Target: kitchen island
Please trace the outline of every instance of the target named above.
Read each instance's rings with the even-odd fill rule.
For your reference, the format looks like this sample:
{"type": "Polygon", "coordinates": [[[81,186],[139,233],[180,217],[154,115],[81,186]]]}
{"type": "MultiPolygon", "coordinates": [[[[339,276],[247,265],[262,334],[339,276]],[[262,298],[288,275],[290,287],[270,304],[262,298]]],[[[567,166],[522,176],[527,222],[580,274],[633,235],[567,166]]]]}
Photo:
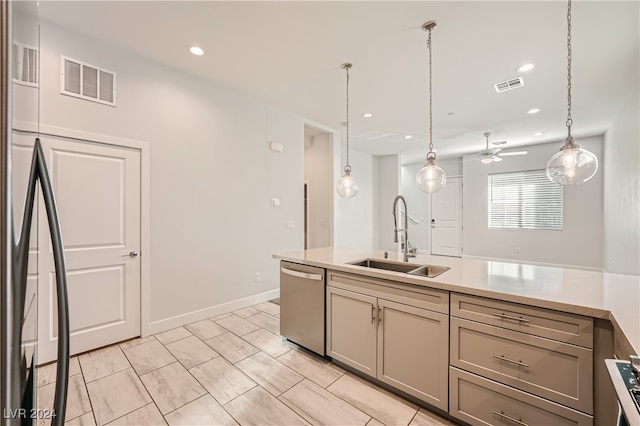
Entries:
{"type": "MultiPolygon", "coordinates": [[[[417,266],[426,264],[450,267],[447,271],[433,278],[349,264],[367,258],[384,259],[383,251],[339,248],[323,248],[273,255],[277,259],[327,269],[327,354],[337,361],[471,424],[496,424],[511,419],[530,418],[534,423],[549,422],[556,424],[609,424],[616,413],[603,360],[615,356],[623,359],[640,352],[640,277],[488,260],[421,255],[409,260],[417,266]],[[410,359],[411,351],[393,353],[385,342],[432,351],[424,356],[435,371],[424,371],[423,383],[440,382],[441,388],[421,388],[418,380],[402,369],[399,360],[410,359]],[[485,412],[487,395],[509,409],[485,412]],[[402,328],[419,328],[420,336],[403,338],[402,328]],[[372,362],[356,347],[369,346],[372,362]],[[418,337],[431,333],[426,343],[421,347],[418,337]],[[348,343],[356,342],[368,333],[373,342],[348,343]],[[499,348],[498,353],[481,353],[486,348],[499,348]],[[356,310],[368,306],[357,318],[356,310]],[[440,348],[441,354],[433,351],[434,344],[440,348]],[[338,331],[338,337],[332,335],[332,329],[338,331]],[[509,358],[509,351],[519,356],[509,358]],[[370,323],[374,330],[366,331],[370,323]]],[[[387,260],[402,261],[401,254],[390,252],[387,260]]]]}

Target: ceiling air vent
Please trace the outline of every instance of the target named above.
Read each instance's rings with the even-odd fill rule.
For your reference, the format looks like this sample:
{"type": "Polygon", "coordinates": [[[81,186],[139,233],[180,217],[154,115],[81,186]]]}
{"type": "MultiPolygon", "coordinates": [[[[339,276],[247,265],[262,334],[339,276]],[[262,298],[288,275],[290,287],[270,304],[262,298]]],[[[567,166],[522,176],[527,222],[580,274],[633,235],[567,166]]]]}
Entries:
{"type": "Polygon", "coordinates": [[[507,143],[506,139],[505,141],[498,141],[492,142],[493,145],[498,146],[503,145],[507,143]]]}
{"type": "Polygon", "coordinates": [[[116,106],[116,75],[114,72],[67,57],[61,55],[61,93],[67,95],[108,105],[116,106]]]}
{"type": "Polygon", "coordinates": [[[31,46],[16,42],[14,42],[13,47],[14,48],[13,55],[13,81],[19,84],[34,87],[38,87],[38,62],[39,54],[37,47],[31,46]]]}
{"type": "Polygon", "coordinates": [[[523,86],[525,84],[521,76],[516,78],[512,79],[494,84],[494,89],[495,87],[496,92],[501,93],[510,90],[518,88],[523,86]]]}

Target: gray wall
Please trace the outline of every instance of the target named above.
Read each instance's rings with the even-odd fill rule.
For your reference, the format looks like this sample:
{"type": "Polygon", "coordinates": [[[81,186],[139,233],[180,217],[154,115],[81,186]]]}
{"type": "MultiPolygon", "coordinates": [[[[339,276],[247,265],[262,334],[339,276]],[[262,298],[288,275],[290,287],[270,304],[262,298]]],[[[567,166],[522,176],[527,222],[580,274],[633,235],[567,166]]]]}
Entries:
{"type": "Polygon", "coordinates": [[[227,89],[172,70],[84,37],[44,23],[41,30],[41,122],[46,125],[149,142],[151,149],[151,277],[151,323],[156,323],[279,288],[278,264],[272,257],[272,253],[300,249],[303,245],[304,119],[227,89]],[[117,108],[59,95],[60,53],[117,72],[117,108]],[[269,151],[267,143],[271,140],[284,144],[284,153],[269,151]],[[286,230],[286,220],[296,221],[296,230],[286,230]],[[262,280],[259,284],[253,281],[253,272],[261,272],[262,280]],[[271,206],[271,198],[281,198],[280,208],[271,206]]]}
{"type": "Polygon", "coordinates": [[[605,135],[604,154],[604,253],[603,266],[607,272],[640,275],[640,165],[639,94],[637,86],[635,91],[631,92],[627,103],[605,135]]]}
{"type": "MultiPolygon", "coordinates": [[[[533,230],[488,230],[487,213],[487,177],[489,173],[539,169],[545,169],[547,160],[562,146],[563,140],[552,143],[525,147],[529,155],[504,158],[502,162],[486,165],[478,161],[467,161],[463,163],[463,243],[464,255],[563,265],[601,269],[602,265],[603,219],[603,173],[600,169],[595,177],[583,185],[564,188],[564,227],[562,231],[533,230]],[[516,247],[520,247],[520,253],[516,253],[516,247]]],[[[602,159],[603,149],[601,136],[575,140],[602,159]]]]}
{"type": "Polygon", "coordinates": [[[398,244],[393,242],[393,218],[392,214],[393,202],[395,196],[399,194],[400,188],[400,168],[399,157],[396,155],[387,155],[385,156],[376,156],[373,161],[374,189],[373,205],[374,215],[374,237],[373,242],[374,248],[382,250],[393,251],[398,250],[398,244]]]}
{"type": "Polygon", "coordinates": [[[373,222],[374,210],[372,206],[375,189],[373,178],[373,157],[369,154],[350,149],[350,164],[352,168],[352,175],[358,183],[360,188],[358,194],[352,198],[346,199],[339,197],[335,188],[339,178],[344,174],[344,166],[346,162],[346,145],[342,145],[342,161],[337,169],[341,172],[335,179],[331,188],[335,198],[336,208],[335,212],[336,230],[334,238],[334,245],[338,247],[373,248],[373,222]]]}

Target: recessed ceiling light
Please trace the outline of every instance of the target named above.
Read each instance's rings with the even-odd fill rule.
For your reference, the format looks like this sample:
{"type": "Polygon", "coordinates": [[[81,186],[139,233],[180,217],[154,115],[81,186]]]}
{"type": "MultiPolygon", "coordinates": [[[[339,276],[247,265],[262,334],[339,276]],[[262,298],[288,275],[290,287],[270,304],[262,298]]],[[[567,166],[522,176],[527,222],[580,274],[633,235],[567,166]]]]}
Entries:
{"type": "Polygon", "coordinates": [[[362,117],[366,118],[370,118],[374,115],[371,113],[364,113],[363,112],[362,117]]]}
{"type": "Polygon", "coordinates": [[[534,68],[534,64],[529,63],[519,66],[516,70],[516,72],[520,73],[525,72],[527,72],[534,68]]]}
{"type": "Polygon", "coordinates": [[[538,137],[544,135],[544,132],[537,132],[532,135],[538,137]]]}
{"type": "Polygon", "coordinates": [[[528,109],[527,114],[535,114],[541,111],[540,110],[539,108],[533,108],[529,110],[528,109]]]}
{"type": "Polygon", "coordinates": [[[408,139],[412,139],[412,135],[405,135],[404,138],[408,140],[408,139]]]}
{"type": "Polygon", "coordinates": [[[197,46],[193,46],[189,49],[191,53],[197,56],[201,56],[204,55],[204,50],[201,48],[197,46]]]}

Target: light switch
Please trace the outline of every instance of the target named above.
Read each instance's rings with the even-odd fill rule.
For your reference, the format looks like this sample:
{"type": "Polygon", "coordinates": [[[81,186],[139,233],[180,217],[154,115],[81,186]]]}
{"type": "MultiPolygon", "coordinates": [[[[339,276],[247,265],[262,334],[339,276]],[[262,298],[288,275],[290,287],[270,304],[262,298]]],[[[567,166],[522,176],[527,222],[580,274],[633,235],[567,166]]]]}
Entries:
{"type": "Polygon", "coordinates": [[[270,201],[272,201],[272,206],[276,206],[276,207],[280,206],[280,199],[278,198],[274,198],[270,201]]]}
{"type": "Polygon", "coordinates": [[[270,148],[272,151],[279,152],[283,152],[283,144],[272,141],[270,143],[270,148]]]}

